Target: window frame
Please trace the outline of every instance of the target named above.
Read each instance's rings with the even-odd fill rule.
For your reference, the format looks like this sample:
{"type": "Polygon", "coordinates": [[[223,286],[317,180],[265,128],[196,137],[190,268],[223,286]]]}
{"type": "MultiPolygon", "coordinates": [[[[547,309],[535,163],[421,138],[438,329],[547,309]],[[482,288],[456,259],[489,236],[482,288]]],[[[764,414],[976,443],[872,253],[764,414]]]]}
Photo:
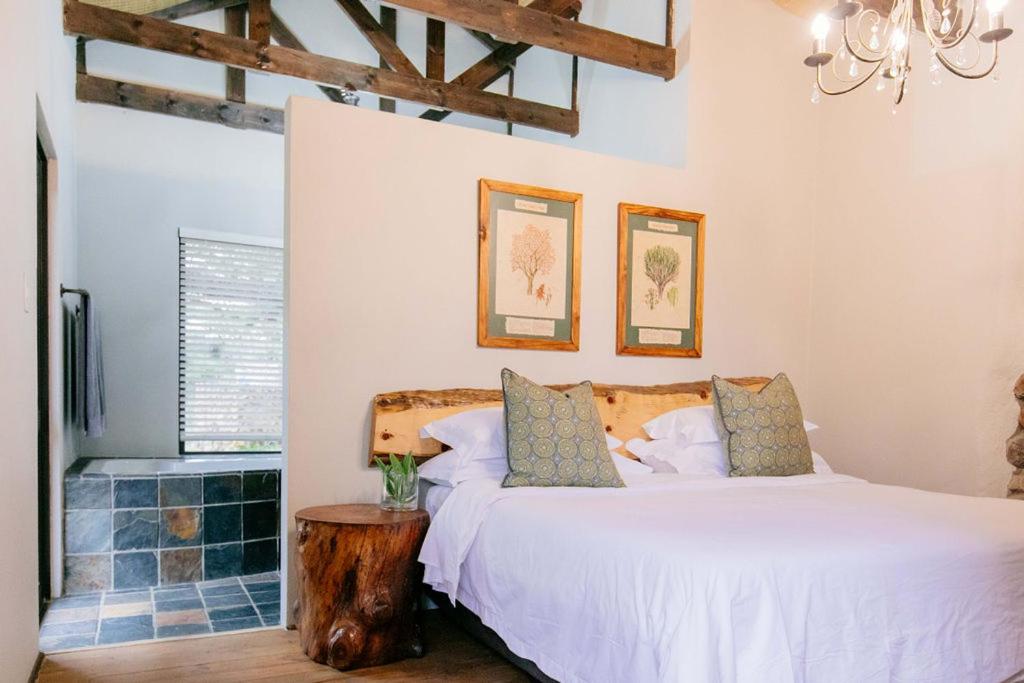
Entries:
{"type": "MultiPolygon", "coordinates": [[[[197,457],[232,458],[249,456],[272,455],[282,455],[284,448],[284,424],[285,408],[284,403],[286,382],[285,377],[284,342],[282,346],[282,433],[279,440],[281,446],[275,450],[219,451],[188,451],[184,448],[187,441],[182,439],[181,420],[180,411],[183,405],[181,390],[183,373],[183,341],[181,336],[182,305],[184,289],[181,264],[181,240],[186,239],[212,241],[241,245],[276,248],[282,251],[282,265],[286,266],[284,251],[284,240],[280,238],[231,232],[179,227],[177,237],[178,317],[177,368],[178,395],[176,403],[179,411],[177,416],[178,450],[179,457],[197,457]]],[[[282,312],[284,308],[285,275],[282,274],[282,312]]]]}

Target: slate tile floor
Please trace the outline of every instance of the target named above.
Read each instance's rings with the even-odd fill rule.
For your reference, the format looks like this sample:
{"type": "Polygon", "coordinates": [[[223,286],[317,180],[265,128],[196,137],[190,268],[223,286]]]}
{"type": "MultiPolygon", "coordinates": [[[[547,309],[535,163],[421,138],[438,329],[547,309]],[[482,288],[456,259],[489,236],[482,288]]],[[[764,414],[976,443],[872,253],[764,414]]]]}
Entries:
{"type": "Polygon", "coordinates": [[[40,630],[40,650],[45,653],[95,646],[274,626],[280,624],[280,577],[278,571],[264,574],[133,590],[99,592],[56,599],[50,604],[40,630]]]}

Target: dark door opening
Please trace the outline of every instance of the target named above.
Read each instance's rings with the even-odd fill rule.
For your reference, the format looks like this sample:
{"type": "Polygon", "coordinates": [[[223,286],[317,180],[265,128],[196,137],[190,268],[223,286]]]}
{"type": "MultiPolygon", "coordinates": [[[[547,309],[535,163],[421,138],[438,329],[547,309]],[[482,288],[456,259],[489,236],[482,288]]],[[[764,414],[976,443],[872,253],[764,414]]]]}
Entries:
{"type": "Polygon", "coordinates": [[[48,257],[48,172],[47,159],[41,144],[37,138],[37,260],[36,283],[37,359],[37,398],[38,436],[37,446],[38,500],[39,614],[41,619],[51,595],[50,588],[50,483],[49,420],[49,378],[48,257]]]}

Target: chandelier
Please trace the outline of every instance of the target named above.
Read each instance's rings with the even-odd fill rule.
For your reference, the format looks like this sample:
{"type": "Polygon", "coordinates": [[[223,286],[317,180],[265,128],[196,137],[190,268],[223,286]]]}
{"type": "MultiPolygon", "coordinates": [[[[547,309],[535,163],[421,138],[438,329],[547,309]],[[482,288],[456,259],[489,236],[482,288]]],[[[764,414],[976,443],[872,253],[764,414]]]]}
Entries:
{"type": "Polygon", "coordinates": [[[944,70],[964,79],[977,80],[991,75],[998,81],[999,43],[1012,35],[1013,29],[1005,27],[1004,12],[1008,0],[987,0],[983,11],[982,0],[869,0],[864,1],[838,0],[837,5],[825,14],[819,14],[812,23],[813,51],[803,62],[816,70],[811,101],[817,103],[823,94],[836,96],[849,93],[875,79],[875,88],[882,92],[891,84],[893,95],[893,112],[908,92],[908,81],[911,71],[910,37],[916,26],[927,37],[931,51],[929,71],[931,83],[940,85],[944,70]],[[839,23],[839,39],[834,53],[828,49],[834,23],[839,23]],[[877,8],[882,5],[890,6],[891,10],[886,17],[877,8]],[[987,23],[982,15],[987,10],[987,23]]]}

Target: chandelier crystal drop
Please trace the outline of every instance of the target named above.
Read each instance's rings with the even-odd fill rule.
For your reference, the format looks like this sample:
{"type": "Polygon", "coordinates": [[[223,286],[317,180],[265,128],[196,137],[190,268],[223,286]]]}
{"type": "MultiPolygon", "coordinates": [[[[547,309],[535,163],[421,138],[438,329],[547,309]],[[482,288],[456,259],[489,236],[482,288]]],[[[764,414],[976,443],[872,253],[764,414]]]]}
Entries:
{"type": "Polygon", "coordinates": [[[931,83],[936,86],[941,85],[942,80],[941,73],[942,69],[937,56],[933,50],[930,60],[929,69],[931,83]]]}
{"type": "Polygon", "coordinates": [[[991,75],[998,81],[999,44],[1012,35],[1014,30],[1005,26],[1005,10],[1008,0],[891,0],[891,9],[887,15],[875,8],[880,4],[888,6],[889,0],[875,1],[837,0],[835,7],[814,19],[811,32],[814,38],[812,52],[803,62],[816,70],[812,101],[816,103],[822,95],[841,95],[854,91],[877,76],[876,90],[884,91],[887,82],[893,83],[893,108],[902,103],[908,91],[908,81],[912,71],[910,42],[915,30],[924,34],[930,47],[930,59],[927,71],[931,84],[940,85],[943,70],[968,80],[979,80],[991,75]],[[838,34],[832,46],[830,36],[838,34]],[[837,23],[840,31],[832,31],[837,23]]]}

